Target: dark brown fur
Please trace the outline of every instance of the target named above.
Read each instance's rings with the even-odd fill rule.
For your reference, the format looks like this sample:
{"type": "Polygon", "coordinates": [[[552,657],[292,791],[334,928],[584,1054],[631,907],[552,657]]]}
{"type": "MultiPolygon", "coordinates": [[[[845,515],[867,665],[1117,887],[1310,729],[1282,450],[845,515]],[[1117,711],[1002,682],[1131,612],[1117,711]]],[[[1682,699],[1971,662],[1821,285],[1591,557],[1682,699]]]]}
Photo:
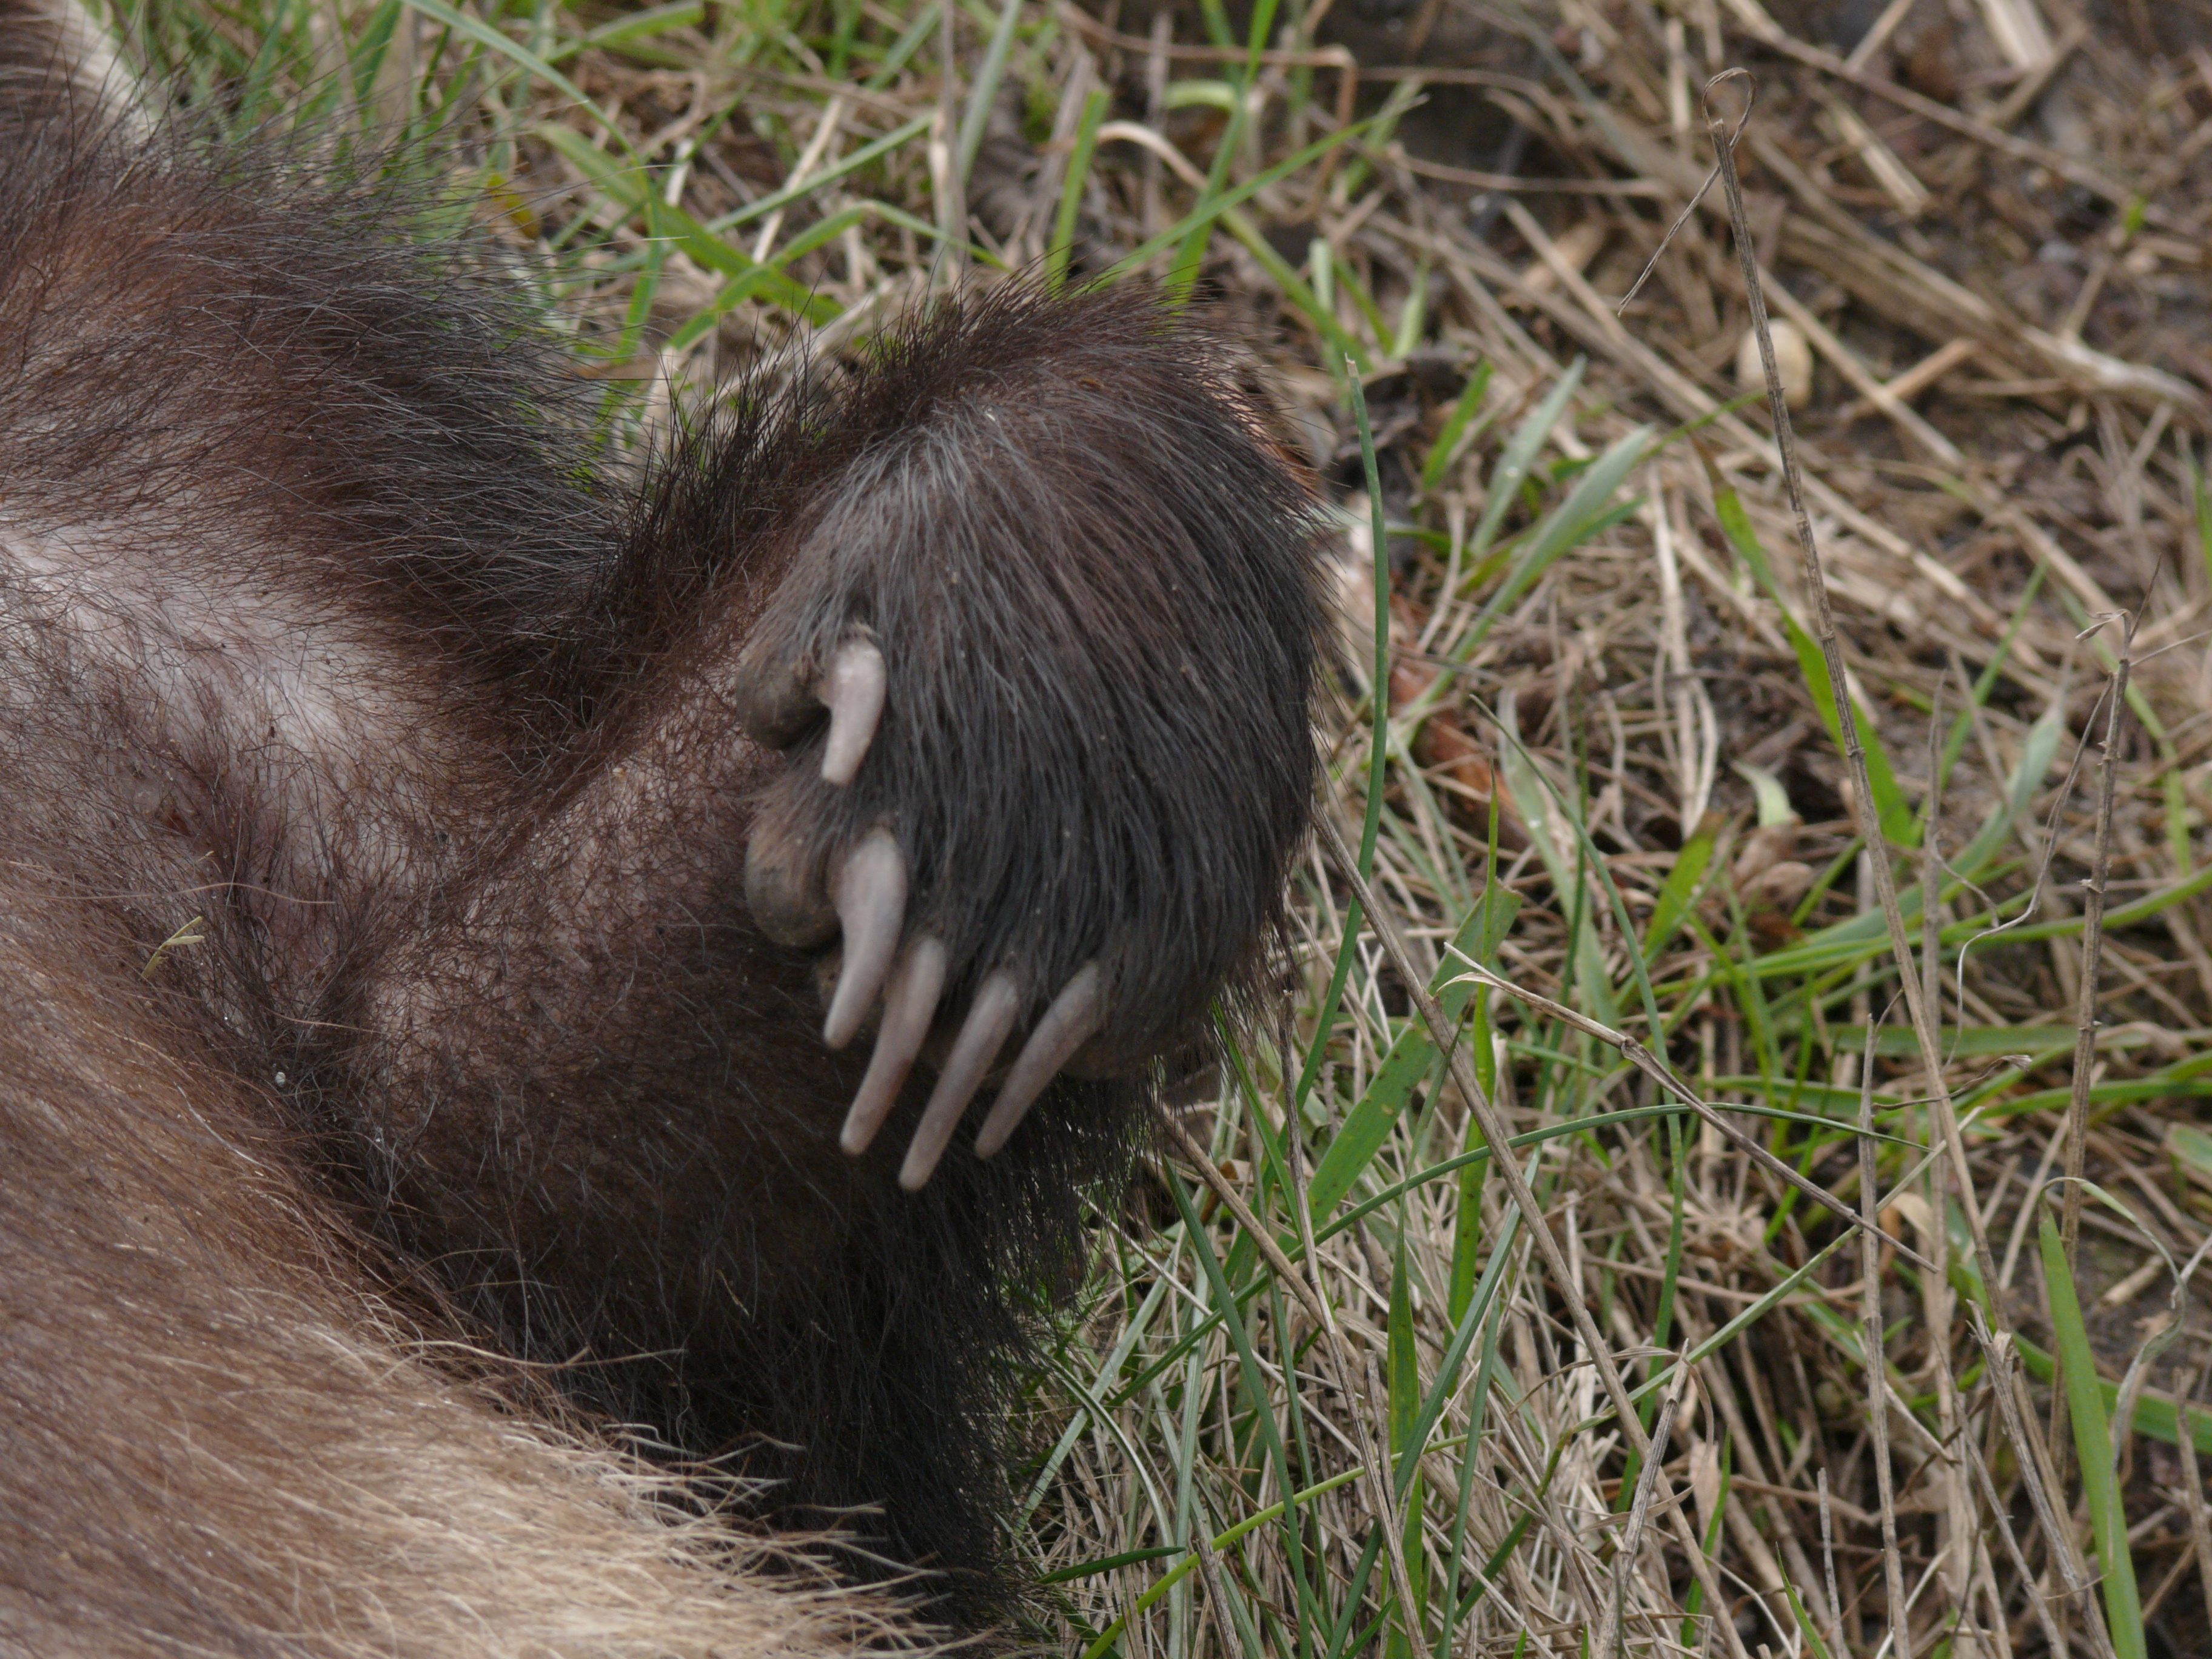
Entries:
{"type": "Polygon", "coordinates": [[[392,198],[119,121],[52,73],[72,46],[50,18],[0,3],[0,1642],[43,1652],[507,1651],[452,1632],[530,1615],[547,1651],[682,1650],[726,1605],[732,1649],[865,1640],[866,1612],[756,1578],[719,1526],[674,1522],[662,1492],[579,1433],[562,1400],[780,1480],[774,1504],[882,1503],[888,1549],[945,1568],[991,1567],[1009,1370],[1080,1271],[1079,1188],[1125,1166],[1153,1060],[1189,1037],[1270,930],[1311,782],[1307,712],[1317,625],[1308,502],[1232,394],[1217,342],[1127,295],[1050,301],[1019,287],[926,313],[838,381],[735,390],[633,486],[592,468],[557,354],[467,248],[394,239],[392,198]],[[823,1050],[817,960],[763,938],[744,899],[749,844],[818,885],[857,836],[889,824],[915,871],[910,921],[948,942],[954,1015],[986,971],[1012,968],[1033,1018],[1083,963],[1104,966],[1111,1018],[1078,1081],[1058,1083],[995,1160],[957,1144],[919,1195],[893,1182],[926,1076],[865,1158],[835,1144],[866,1055],[823,1050]],[[855,626],[873,629],[891,672],[886,720],[852,786],[819,781],[817,722],[760,732],[766,683],[811,679],[855,626]],[[550,1395],[495,1357],[563,1364],[550,1395]]]}

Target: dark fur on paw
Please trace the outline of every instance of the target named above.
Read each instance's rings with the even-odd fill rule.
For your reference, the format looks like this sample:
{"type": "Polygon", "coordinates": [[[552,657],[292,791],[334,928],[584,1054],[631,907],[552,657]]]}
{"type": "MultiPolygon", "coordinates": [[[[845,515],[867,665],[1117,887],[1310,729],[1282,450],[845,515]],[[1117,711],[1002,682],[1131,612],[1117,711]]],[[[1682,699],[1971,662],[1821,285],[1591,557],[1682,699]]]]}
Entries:
{"type": "Polygon", "coordinates": [[[867,1146],[918,1059],[938,1073],[901,1179],[925,1182],[979,1086],[1001,1077],[976,1150],[995,1152],[1055,1073],[1137,1071],[1190,1028],[1270,928],[1312,783],[1308,707],[1317,623],[1311,498],[1233,387],[1224,351],[1200,329],[1127,294],[1054,300],[1016,289],[933,311],[884,347],[829,419],[861,439],[806,531],[738,664],[738,718],[792,762],[762,803],[748,854],[747,892],[757,923],[777,941],[814,949],[842,942],[823,1035],[836,1048],[876,1024],[876,1052],[844,1133],[848,1151],[867,1146]]]}

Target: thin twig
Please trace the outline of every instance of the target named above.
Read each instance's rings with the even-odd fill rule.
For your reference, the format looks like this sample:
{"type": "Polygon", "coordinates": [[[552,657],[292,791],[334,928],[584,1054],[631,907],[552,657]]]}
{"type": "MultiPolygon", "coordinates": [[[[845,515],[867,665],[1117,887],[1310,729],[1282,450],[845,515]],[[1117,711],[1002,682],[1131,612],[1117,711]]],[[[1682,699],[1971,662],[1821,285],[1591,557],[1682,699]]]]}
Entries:
{"type": "Polygon", "coordinates": [[[1651,1431],[1652,1455],[1641,1468],[1627,1526],[1614,1565],[1613,1595],[1607,1610],[1608,1633],[1603,1635],[1595,1650],[1618,1659],[1624,1634],[1627,1581],[1640,1553],[1648,1517],[1658,1486],[1658,1470],[1663,1460],[1689,1374],[1686,1349],[1678,1358],[1676,1382],[1662,1405],[1651,1431]]]}
{"type": "Polygon", "coordinates": [[[1207,1520],[1202,1510],[1190,1533],[1200,1573],[1206,1589],[1208,1606],[1223,1659],[1234,1659],[1240,1648],[1233,1638],[1228,1605],[1215,1557],[1207,1534],[1207,1520]]]}
{"type": "MultiPolygon", "coordinates": [[[[1163,1111],[1158,1121],[1199,1177],[1232,1214],[1279,1277],[1319,1326],[1326,1327],[1331,1321],[1330,1310],[1283,1251],[1273,1237],[1197,1141],[1171,1115],[1163,1111]]],[[[1306,1252],[1309,1261],[1316,1259],[1310,1245],[1306,1252]]]]}
{"type": "Polygon", "coordinates": [[[1819,1512],[1824,1569],[1831,1618],[1831,1635],[1838,1654],[1848,1654],[1843,1622],[1844,1612],[1838,1588],[1834,1554],[1832,1500],[1826,1466],[1816,1472],[1819,1512]]]}
{"type": "MultiPolygon", "coordinates": [[[[1928,1079],[1930,1104],[1953,1167],[1954,1186],[1975,1249],[1978,1270],[1985,1286],[1996,1284],[1995,1266],[1962,1133],[1947,1083],[1936,1018],[1918,977],[1874,794],[1823,565],[1806,502],[1788,409],[1771,341],[1753,243],[1728,126],[1713,110],[1712,94],[1723,81],[1751,78],[1741,70],[1730,70],[1707,82],[1705,105],[1708,131],[1714,139],[1755,335],[1759,344],[1777,446],[1799,542],[1804,588],[1815,610],[1816,635],[1830,678],[1832,705],[1853,788],[1852,805],[1867,845],[1875,854],[1869,861],[1928,1079]]],[[[2002,1330],[2010,1328],[2001,1307],[1992,1303],[1990,1315],[2002,1330]]]]}
{"type": "Polygon", "coordinates": [[[2183,1504],[2186,1516],[2209,1625],[2212,1625],[2212,1514],[2209,1510],[2187,1402],[2196,1391],[2179,1366],[2174,1377],[2174,1398],[2177,1403],[2177,1449],[2183,1504]]]}
{"type": "Polygon", "coordinates": [[[2036,1578],[2022,1551],[2007,1505],[2001,1500],[1985,1460],[1972,1459],[1979,1479],[1985,1501],[2035,1615],[2052,1659],[2069,1659],[2069,1651],[2062,1626],[2053,1616],[2047,1598],[2036,1591],[2036,1578]]]}
{"type": "MultiPolygon", "coordinates": [[[[1875,1158],[1872,1102],[1876,1021],[1868,1021],[1861,1068],[1858,1127],[1863,1305],[1862,1322],[1872,1459],[1875,1473],[1893,1659],[1911,1659],[1908,1611],[1897,1531],[1894,1486],[1888,1437],[1888,1408],[1878,1235],[1875,1222],[1879,1208],[1879,1181],[1875,1158]]],[[[1869,850],[1862,858],[1871,860],[1878,855],[1869,850]]]]}
{"type": "Polygon", "coordinates": [[[2063,1490],[2053,1471],[2049,1450],[2027,1418],[2025,1382],[2016,1367],[2013,1338],[1990,1331],[1980,1304],[1969,1301],[1966,1309],[1969,1325],[1984,1356],[1999,1413],[1999,1422],[2021,1470],[2021,1480],[2046,1541],[2047,1550],[2087,1631],[2100,1659],[2118,1659],[2091,1587],[2092,1579],[2073,1531],[2052,1496],[2063,1490]]]}
{"type": "MultiPolygon", "coordinates": [[[[1949,1238],[1944,1220],[1945,1199],[1939,1171],[1931,1167],[1928,1182],[1931,1216],[1936,1218],[1927,1243],[1938,1270],[1922,1278],[1931,1363],[1935,1374],[1937,1437],[1946,1449],[1943,1484],[1948,1524],[1941,1577],[1962,1620],[1972,1601],[1975,1539],[1979,1535],[1972,1491],[1960,1464],[1961,1441],[1960,1398],[1948,1351],[1954,1296],[1948,1273],[1949,1238]]],[[[1936,792],[1941,774],[1938,718],[1930,717],[1926,772],[1929,781],[1921,851],[1922,930],[1920,960],[1923,1002],[1940,1030],[1942,1010],[1942,954],[1939,896],[1944,869],[1937,841],[1941,802],[1936,792]]]]}
{"type": "MultiPolygon", "coordinates": [[[[2066,1267],[2070,1277],[2075,1270],[2085,1171],[2087,1119],[2094,1069],[2106,887],[2110,874],[2118,730],[2130,672],[2136,619],[2130,614],[2124,617],[2117,661],[2108,688],[2097,772],[2098,796],[2090,874],[2083,882],[2083,917],[2071,1085],[2066,1126],[2061,1235],[2066,1267]]],[[[2065,1472],[2065,1437],[2058,1431],[2063,1390],[2054,1392],[2052,1426],[2049,1431],[2054,1462],[2062,1478],[2065,1472]]],[[[2100,617],[2093,622],[2093,633],[2112,617],[2100,617]]]]}

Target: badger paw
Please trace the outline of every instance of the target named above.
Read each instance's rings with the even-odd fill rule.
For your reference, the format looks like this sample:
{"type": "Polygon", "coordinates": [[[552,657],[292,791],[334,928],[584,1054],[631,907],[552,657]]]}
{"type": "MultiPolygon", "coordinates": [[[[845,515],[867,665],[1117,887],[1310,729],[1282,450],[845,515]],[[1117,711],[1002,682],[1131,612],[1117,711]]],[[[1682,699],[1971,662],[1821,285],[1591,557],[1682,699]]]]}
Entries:
{"type": "Polygon", "coordinates": [[[912,863],[890,824],[847,811],[884,718],[890,679],[881,647],[865,628],[848,634],[815,679],[748,654],[739,665],[738,717],[763,742],[793,752],[799,763],[765,806],[748,846],[745,893],[756,921],[772,939],[795,947],[823,950],[828,988],[823,1039],[831,1050],[843,1049],[874,1024],[874,1049],[841,1133],[843,1150],[857,1157],[872,1144],[917,1060],[933,1061],[938,1075],[899,1175],[909,1191],[927,1184],[972,1101],[994,1079],[997,1092],[975,1139],[977,1155],[988,1158],[1002,1148],[1044,1089],[1107,1024],[1107,977],[1096,958],[1079,966],[1031,1025],[1008,1066],[999,1064],[1040,988],[1028,985],[1014,965],[993,966],[976,984],[964,1016],[954,1025],[945,1003],[950,959],[947,941],[914,924],[912,863]],[[823,852],[819,826],[835,818],[853,825],[823,852]]]}

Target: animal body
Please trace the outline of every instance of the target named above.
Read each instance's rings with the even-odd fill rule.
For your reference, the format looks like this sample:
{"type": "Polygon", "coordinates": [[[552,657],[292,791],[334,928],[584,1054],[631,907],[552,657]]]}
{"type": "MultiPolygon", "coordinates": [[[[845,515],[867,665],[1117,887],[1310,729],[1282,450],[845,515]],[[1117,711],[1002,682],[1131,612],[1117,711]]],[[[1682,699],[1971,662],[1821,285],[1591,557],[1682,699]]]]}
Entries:
{"type": "Polygon", "coordinates": [[[902,1638],[883,1606],[727,1519],[743,1477],[772,1476],[779,1527],[804,1505],[879,1504],[847,1524],[885,1554],[935,1569],[988,1569],[1003,1468],[1006,1370],[1082,1269],[1079,1189],[1124,1169],[1152,1076],[1266,940],[1309,799],[1317,606],[1310,502],[1207,334],[1128,296],[1052,299],[1018,287],[924,313],[850,369],[772,394],[736,387],[635,478],[596,464],[559,350],[468,247],[410,239],[392,197],[118,106],[101,40],[76,13],[0,0],[0,1649],[37,1655],[801,1653],[902,1638]]]}

